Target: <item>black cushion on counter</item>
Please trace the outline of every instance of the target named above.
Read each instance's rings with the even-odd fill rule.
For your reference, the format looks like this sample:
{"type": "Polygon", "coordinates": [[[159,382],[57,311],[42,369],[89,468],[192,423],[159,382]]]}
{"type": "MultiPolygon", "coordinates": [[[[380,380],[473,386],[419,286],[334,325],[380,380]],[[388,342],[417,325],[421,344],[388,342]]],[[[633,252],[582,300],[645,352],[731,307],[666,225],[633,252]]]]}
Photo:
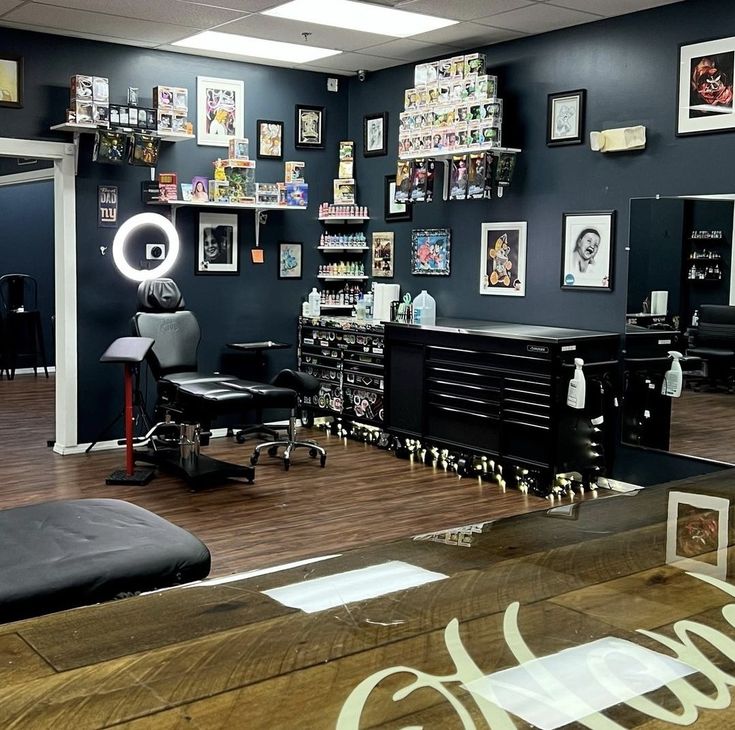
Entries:
{"type": "Polygon", "coordinates": [[[123,501],[110,499],[84,499],[43,503],[0,511],[0,623],[101,602],[121,596],[185,583],[205,578],[209,573],[211,562],[209,550],[199,539],[148,510],[123,501]]]}

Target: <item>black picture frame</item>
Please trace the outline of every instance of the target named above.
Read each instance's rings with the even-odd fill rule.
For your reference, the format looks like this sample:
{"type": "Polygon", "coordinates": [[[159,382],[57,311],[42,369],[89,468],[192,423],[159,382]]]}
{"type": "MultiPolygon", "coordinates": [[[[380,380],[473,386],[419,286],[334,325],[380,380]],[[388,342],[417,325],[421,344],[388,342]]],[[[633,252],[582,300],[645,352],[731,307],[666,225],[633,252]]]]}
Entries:
{"type": "Polygon", "coordinates": [[[295,147],[298,149],[324,149],[326,112],[324,107],[299,104],[295,106],[295,147]]]}
{"type": "Polygon", "coordinates": [[[399,203],[395,203],[393,199],[395,192],[396,174],[385,175],[384,204],[384,221],[389,222],[412,221],[412,208],[410,204],[399,203]],[[400,208],[404,210],[395,210],[400,208]]]}
{"type": "Polygon", "coordinates": [[[585,88],[576,90],[548,94],[547,105],[547,146],[559,146],[581,144],[583,140],[585,123],[586,93],[585,88]]]}
{"type": "Polygon", "coordinates": [[[383,156],[387,155],[388,112],[385,112],[371,114],[365,115],[363,121],[363,153],[364,157],[383,156]]]}
{"type": "MultiPolygon", "coordinates": [[[[615,238],[615,225],[616,211],[606,211],[563,213],[561,257],[560,285],[562,289],[612,292],[614,288],[615,238]],[[597,238],[595,250],[585,249],[585,237],[588,232],[596,234],[597,238]]],[[[590,239],[589,246],[594,247],[594,239],[590,239]]]]}
{"type": "Polygon", "coordinates": [[[0,87],[0,107],[13,108],[23,108],[24,61],[22,56],[6,53],[0,53],[0,64],[10,77],[15,77],[15,81],[14,88],[4,88],[0,87]]]}
{"type": "Polygon", "coordinates": [[[283,160],[284,124],[282,121],[274,120],[267,120],[259,119],[256,123],[256,151],[257,159],[266,159],[283,160]],[[272,133],[275,126],[278,130],[277,144],[272,133]]]}
{"type": "Polygon", "coordinates": [[[301,242],[279,241],[278,248],[279,252],[278,259],[278,273],[277,278],[280,280],[301,280],[303,271],[303,245],[301,242]]]}
{"type": "Polygon", "coordinates": [[[732,96],[735,67],[735,36],[705,40],[693,43],[679,44],[679,60],[677,77],[676,124],[676,136],[683,136],[733,131],[735,127],[735,107],[732,96]],[[702,84],[697,83],[701,78],[702,84]]]}

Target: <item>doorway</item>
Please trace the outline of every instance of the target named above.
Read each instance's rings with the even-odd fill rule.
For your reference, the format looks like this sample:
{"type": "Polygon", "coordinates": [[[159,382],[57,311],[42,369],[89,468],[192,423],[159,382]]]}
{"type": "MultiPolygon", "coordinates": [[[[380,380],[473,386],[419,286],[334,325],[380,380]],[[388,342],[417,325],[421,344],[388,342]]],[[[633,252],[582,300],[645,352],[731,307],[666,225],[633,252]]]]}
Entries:
{"type": "Polygon", "coordinates": [[[75,164],[75,144],[70,144],[8,138],[0,138],[0,157],[28,158],[42,160],[49,160],[53,163],[54,211],[54,268],[55,354],[54,358],[56,370],[55,387],[55,430],[54,451],[61,454],[73,452],[77,446],[77,330],[76,285],[75,164]]]}

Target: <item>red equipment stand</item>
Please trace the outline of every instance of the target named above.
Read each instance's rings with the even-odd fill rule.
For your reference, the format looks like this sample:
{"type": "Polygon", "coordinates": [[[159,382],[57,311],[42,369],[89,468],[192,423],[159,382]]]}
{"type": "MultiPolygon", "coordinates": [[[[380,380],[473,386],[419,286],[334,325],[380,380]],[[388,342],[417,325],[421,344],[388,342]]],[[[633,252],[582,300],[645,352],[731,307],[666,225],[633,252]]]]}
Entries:
{"type": "Polygon", "coordinates": [[[100,362],[107,363],[122,363],[124,367],[124,393],[125,401],[124,412],[126,459],[126,466],[124,470],[116,470],[106,480],[106,485],[145,485],[154,477],[154,468],[136,468],[133,444],[134,436],[133,432],[135,420],[133,399],[134,377],[140,366],[154,342],[153,338],[141,337],[122,337],[114,341],[100,358],[100,362]]]}

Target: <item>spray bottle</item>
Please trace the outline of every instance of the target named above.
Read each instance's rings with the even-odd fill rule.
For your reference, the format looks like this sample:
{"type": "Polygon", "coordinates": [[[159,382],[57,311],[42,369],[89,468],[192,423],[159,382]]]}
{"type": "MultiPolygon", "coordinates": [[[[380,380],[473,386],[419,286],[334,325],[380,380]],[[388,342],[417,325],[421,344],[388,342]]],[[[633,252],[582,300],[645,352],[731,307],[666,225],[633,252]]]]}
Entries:
{"type": "Polygon", "coordinates": [[[584,361],[580,358],[574,358],[575,371],[573,376],[569,383],[567,398],[567,405],[572,408],[577,409],[582,409],[585,407],[586,393],[586,382],[583,370],[584,361]]]}
{"type": "Polygon", "coordinates": [[[669,356],[673,359],[670,368],[665,375],[662,383],[661,394],[668,397],[677,398],[681,396],[683,377],[682,369],[679,361],[683,357],[681,353],[676,351],[669,351],[669,356]]]}

